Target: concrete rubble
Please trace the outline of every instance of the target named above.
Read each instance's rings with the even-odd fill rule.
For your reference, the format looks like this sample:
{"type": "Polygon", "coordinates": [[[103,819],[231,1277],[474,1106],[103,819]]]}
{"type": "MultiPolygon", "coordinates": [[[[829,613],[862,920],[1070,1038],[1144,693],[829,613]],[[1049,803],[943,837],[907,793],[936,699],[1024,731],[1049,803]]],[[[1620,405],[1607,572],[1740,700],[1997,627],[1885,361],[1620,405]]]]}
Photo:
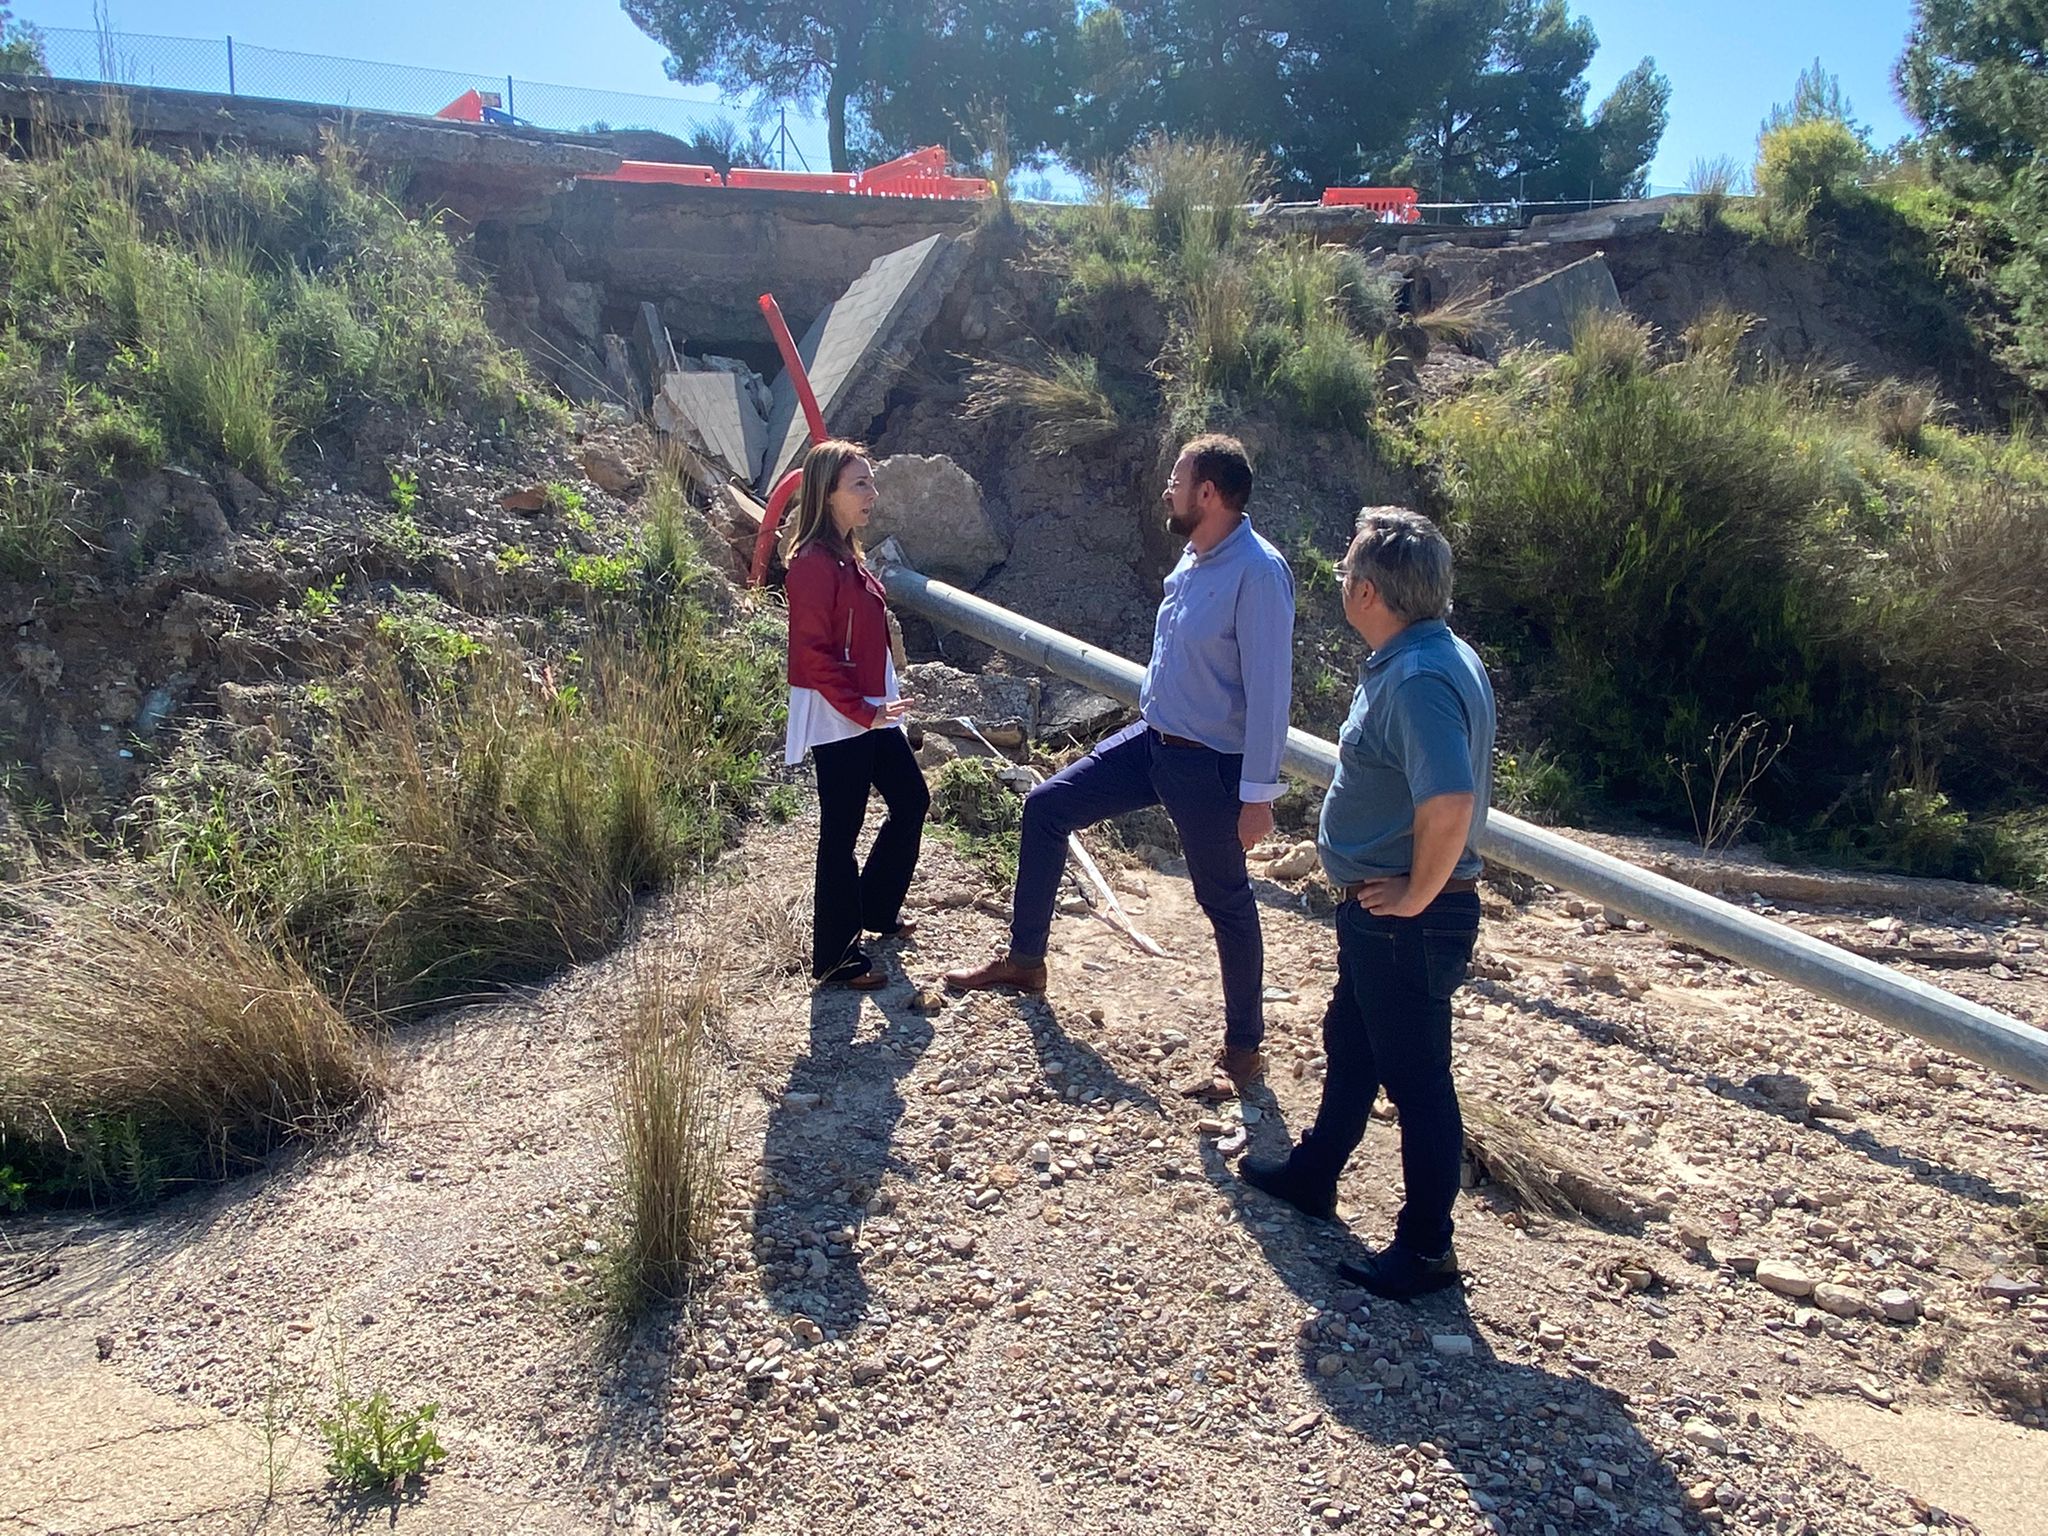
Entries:
{"type": "Polygon", "coordinates": [[[1500,333],[1516,342],[1562,349],[1570,347],[1572,325],[1587,311],[1621,312],[1623,306],[1611,272],[1603,258],[1592,254],[1503,294],[1492,304],[1492,320],[1500,333]]]}
{"type": "MultiPolygon", "coordinates": [[[[837,301],[824,308],[797,346],[828,430],[837,433],[863,433],[882,407],[891,383],[907,363],[965,267],[971,250],[968,241],[938,233],[874,260],[837,301]]],[[[809,433],[791,380],[785,375],[775,381],[773,410],[768,423],[769,457],[757,483],[764,494],[803,454],[809,433]]]]}

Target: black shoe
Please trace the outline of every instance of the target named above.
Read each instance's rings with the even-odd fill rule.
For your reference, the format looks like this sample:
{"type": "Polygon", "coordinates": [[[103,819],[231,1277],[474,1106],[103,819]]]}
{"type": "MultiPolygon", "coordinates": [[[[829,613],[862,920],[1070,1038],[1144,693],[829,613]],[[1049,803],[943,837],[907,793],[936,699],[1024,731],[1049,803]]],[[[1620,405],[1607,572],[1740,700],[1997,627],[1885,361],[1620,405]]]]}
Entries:
{"type": "Polygon", "coordinates": [[[1309,1179],[1296,1167],[1291,1157],[1279,1158],[1247,1156],[1237,1164],[1237,1176],[1251,1186],[1292,1206],[1311,1219],[1325,1221],[1336,1218],[1336,1199],[1334,1181],[1326,1183],[1309,1179]]]}
{"type": "Polygon", "coordinates": [[[1442,1256],[1431,1259],[1397,1243],[1356,1263],[1347,1261],[1338,1263],[1337,1272],[1342,1279],[1386,1300],[1406,1301],[1457,1285],[1461,1277],[1454,1249],[1447,1249],[1442,1256]]]}

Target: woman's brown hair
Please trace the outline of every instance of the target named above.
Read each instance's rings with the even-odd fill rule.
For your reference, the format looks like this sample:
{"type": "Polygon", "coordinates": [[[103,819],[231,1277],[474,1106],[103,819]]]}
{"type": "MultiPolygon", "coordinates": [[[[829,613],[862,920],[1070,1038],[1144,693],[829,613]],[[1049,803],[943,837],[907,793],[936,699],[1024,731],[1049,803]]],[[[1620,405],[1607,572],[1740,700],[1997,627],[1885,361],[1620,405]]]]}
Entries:
{"type": "Polygon", "coordinates": [[[816,539],[830,548],[860,556],[861,552],[857,537],[843,538],[835,527],[829,513],[827,502],[846,466],[855,459],[867,457],[865,446],[848,440],[829,440],[814,445],[806,455],[793,521],[786,523],[780,552],[785,568],[803,547],[816,539]]]}

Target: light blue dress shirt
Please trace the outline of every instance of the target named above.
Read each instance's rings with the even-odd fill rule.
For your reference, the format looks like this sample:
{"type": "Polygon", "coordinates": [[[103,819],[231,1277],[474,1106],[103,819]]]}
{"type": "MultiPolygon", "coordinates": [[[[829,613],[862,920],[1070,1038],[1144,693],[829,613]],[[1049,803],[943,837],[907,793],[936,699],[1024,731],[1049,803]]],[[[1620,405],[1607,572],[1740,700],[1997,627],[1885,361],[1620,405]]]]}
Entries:
{"type": "Polygon", "coordinates": [[[1243,755],[1239,796],[1245,802],[1272,801],[1284,791],[1279,777],[1290,706],[1294,589],[1291,571],[1282,555],[1245,520],[1204,554],[1189,546],[1166,580],[1140,703],[1144,720],[1162,733],[1193,739],[1218,752],[1243,755]]]}

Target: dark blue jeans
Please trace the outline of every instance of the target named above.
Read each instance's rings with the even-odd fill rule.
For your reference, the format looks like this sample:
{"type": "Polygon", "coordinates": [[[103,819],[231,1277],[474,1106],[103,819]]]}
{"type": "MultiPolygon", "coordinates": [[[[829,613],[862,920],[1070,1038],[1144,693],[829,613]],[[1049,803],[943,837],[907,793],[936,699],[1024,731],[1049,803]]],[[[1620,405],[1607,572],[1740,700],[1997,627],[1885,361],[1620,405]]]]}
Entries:
{"type": "Polygon", "coordinates": [[[1163,805],[1179,833],[1196,899],[1211,922],[1218,950],[1225,1001],[1225,1045],[1231,1048],[1254,1048],[1263,1041],[1263,946],[1257,906],[1238,833],[1242,757],[1201,747],[1170,745],[1141,723],[1110,738],[1029,793],[1023,813],[1018,879],[1014,898],[1011,953],[1022,960],[1044,957],[1069,835],[1105,819],[1153,805],[1163,805]]]}
{"type": "Polygon", "coordinates": [[[1429,1258],[1442,1254],[1452,1242],[1452,1208],[1460,1188],[1463,1127],[1451,1072],[1451,997],[1468,972],[1481,916],[1476,892],[1443,893],[1415,918],[1379,917],[1350,900],[1336,914],[1339,960],[1337,983],[1322,1025],[1328,1068],[1317,1118],[1293,1156],[1305,1177],[1334,1185],[1343,1166],[1362,1139],[1376,1097],[1383,1087],[1399,1112],[1405,1201],[1397,1221],[1394,1241],[1429,1258]]]}

